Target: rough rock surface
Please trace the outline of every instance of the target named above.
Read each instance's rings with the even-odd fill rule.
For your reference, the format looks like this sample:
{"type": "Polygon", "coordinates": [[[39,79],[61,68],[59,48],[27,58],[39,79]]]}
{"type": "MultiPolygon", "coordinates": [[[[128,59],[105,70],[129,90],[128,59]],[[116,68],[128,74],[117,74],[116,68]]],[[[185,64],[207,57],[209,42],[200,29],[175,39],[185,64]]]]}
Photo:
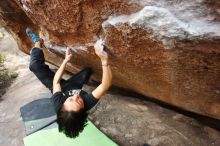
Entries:
{"type": "MultiPolygon", "coordinates": [[[[124,94],[119,90],[110,90],[90,112],[89,119],[109,137],[121,146],[143,146],[144,142],[152,146],[220,146],[220,132],[206,125],[202,124],[201,120],[192,118],[182,113],[165,108],[147,100],[138,99],[139,95],[129,95],[124,94]]],[[[19,109],[23,105],[44,96],[51,96],[50,91],[46,88],[43,85],[28,68],[29,60],[29,56],[21,52],[19,52],[17,47],[11,36],[6,33],[4,39],[0,41],[0,52],[6,55],[5,63],[6,67],[19,73],[18,77],[8,89],[6,93],[0,101],[0,146],[24,146],[23,141],[25,134],[24,124],[21,118],[19,109]]],[[[85,91],[91,91],[97,86],[91,86],[91,84],[83,86],[85,91]]],[[[49,137],[48,140],[52,140],[49,137]]]]}
{"type": "Polygon", "coordinates": [[[78,68],[85,66],[91,66],[95,73],[93,78],[100,81],[101,71],[99,59],[96,57],[92,48],[93,43],[99,38],[103,38],[108,51],[111,56],[111,63],[114,77],[113,84],[120,87],[131,90],[187,110],[218,119],[220,119],[220,2],[213,0],[161,0],[157,1],[149,0],[105,0],[99,1],[83,0],[0,0],[0,22],[4,26],[12,33],[22,51],[28,53],[33,44],[30,41],[25,34],[25,28],[30,27],[37,31],[42,31],[44,35],[45,45],[52,51],[45,51],[47,61],[55,65],[59,65],[62,60],[64,52],[67,46],[72,48],[76,53],[68,69],[69,71],[73,72],[78,68]]]}

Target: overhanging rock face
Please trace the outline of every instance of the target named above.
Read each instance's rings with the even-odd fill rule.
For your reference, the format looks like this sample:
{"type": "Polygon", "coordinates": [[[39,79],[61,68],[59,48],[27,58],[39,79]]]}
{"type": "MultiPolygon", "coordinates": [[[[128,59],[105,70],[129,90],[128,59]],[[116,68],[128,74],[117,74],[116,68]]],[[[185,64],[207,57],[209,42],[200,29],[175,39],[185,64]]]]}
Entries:
{"type": "Polygon", "coordinates": [[[44,50],[47,61],[58,66],[61,63],[66,47],[71,47],[75,53],[68,70],[73,72],[77,69],[87,66],[92,67],[95,73],[93,78],[100,81],[102,72],[99,59],[95,54],[93,48],[93,44],[98,38],[103,38],[108,49],[113,72],[113,84],[120,87],[131,90],[190,111],[215,118],[220,120],[220,2],[212,0],[201,0],[197,1],[187,0],[174,0],[170,1],[164,0],[155,1],[151,0],[104,0],[100,1],[84,0],[0,0],[0,22],[4,26],[11,32],[18,43],[22,51],[28,53],[33,45],[25,34],[25,28],[30,27],[37,31],[42,31],[44,35],[45,44],[51,51],[44,50]]]}

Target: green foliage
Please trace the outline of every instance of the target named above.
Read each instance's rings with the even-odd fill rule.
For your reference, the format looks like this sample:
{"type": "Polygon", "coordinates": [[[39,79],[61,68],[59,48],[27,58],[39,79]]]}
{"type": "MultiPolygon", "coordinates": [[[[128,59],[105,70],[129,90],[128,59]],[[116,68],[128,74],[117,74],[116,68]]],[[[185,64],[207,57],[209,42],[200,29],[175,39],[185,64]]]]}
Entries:
{"type": "Polygon", "coordinates": [[[0,65],[2,65],[4,61],[4,57],[1,53],[0,55],[0,65]]]}
{"type": "Polygon", "coordinates": [[[10,71],[5,68],[3,62],[4,64],[4,60],[5,58],[1,53],[0,55],[0,98],[6,91],[7,87],[9,87],[15,77],[16,78],[18,75],[19,74],[13,71],[10,71]]]}
{"type": "Polygon", "coordinates": [[[9,72],[8,75],[10,78],[16,78],[18,75],[18,73],[16,72],[9,72]]]}
{"type": "Polygon", "coordinates": [[[1,39],[6,35],[4,33],[0,31],[0,39],[1,39]]]}

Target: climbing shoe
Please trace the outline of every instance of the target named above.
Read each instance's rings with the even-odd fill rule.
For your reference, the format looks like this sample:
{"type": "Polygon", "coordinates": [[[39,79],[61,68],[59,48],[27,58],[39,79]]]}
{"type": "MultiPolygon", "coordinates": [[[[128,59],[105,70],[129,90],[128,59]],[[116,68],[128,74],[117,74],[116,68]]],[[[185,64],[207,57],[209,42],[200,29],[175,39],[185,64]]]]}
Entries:
{"type": "Polygon", "coordinates": [[[26,31],[27,34],[33,41],[35,43],[39,41],[39,37],[29,28],[27,28],[26,31]]]}

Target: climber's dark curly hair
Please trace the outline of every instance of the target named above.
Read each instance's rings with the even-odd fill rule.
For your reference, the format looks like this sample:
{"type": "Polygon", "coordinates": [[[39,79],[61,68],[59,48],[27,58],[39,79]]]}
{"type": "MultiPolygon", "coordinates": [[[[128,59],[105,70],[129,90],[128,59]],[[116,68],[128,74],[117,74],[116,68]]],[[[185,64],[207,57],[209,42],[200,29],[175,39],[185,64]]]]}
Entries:
{"type": "Polygon", "coordinates": [[[66,111],[61,108],[57,113],[57,121],[59,128],[59,132],[63,132],[67,137],[74,138],[78,136],[80,132],[82,132],[84,128],[87,124],[87,119],[88,115],[84,109],[80,109],[82,110],[76,112],[74,111],[66,111]]]}

